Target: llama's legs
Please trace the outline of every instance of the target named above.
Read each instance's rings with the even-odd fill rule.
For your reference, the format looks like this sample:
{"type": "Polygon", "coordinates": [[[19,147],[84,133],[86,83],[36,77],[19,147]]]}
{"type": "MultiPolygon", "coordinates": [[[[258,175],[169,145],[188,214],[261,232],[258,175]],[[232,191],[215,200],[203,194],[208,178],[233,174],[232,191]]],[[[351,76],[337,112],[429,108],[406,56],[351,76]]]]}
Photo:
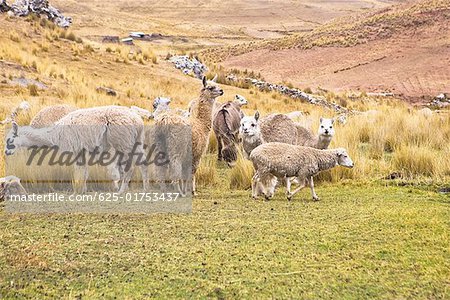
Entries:
{"type": "Polygon", "coordinates": [[[276,177],[270,174],[270,175],[267,176],[267,180],[265,182],[265,186],[267,187],[266,194],[269,199],[273,197],[277,184],[278,181],[276,177]]]}
{"type": "Polygon", "coordinates": [[[259,177],[257,172],[256,172],[252,179],[252,197],[256,200],[259,195],[258,191],[259,181],[259,177]]]}
{"type": "Polygon", "coordinates": [[[223,141],[222,139],[219,135],[215,136],[217,137],[218,149],[218,160],[221,161],[222,161],[223,157],[222,155],[223,143],[222,145],[223,141]]]}
{"type": "Polygon", "coordinates": [[[195,197],[197,195],[196,190],[196,185],[195,174],[193,174],[192,177],[192,193],[195,197]]]}
{"type": "Polygon", "coordinates": [[[292,192],[288,193],[287,195],[287,199],[290,200],[291,200],[294,195],[304,188],[306,184],[304,183],[306,183],[304,178],[302,178],[298,177],[299,183],[299,187],[292,192]]]}
{"type": "Polygon", "coordinates": [[[80,194],[83,194],[87,192],[87,187],[86,183],[89,176],[88,167],[84,165],[80,166],[76,166],[75,173],[80,177],[76,176],[80,179],[76,179],[73,191],[74,191],[74,195],[78,190],[80,194]]]}
{"type": "Polygon", "coordinates": [[[139,166],[142,178],[143,185],[143,189],[144,191],[148,191],[149,187],[149,183],[148,168],[144,163],[143,165],[139,166]]]}
{"type": "Polygon", "coordinates": [[[290,178],[286,177],[287,178],[284,178],[286,182],[286,194],[288,198],[288,200],[292,200],[289,198],[291,187],[291,182],[290,178]]]}
{"type": "Polygon", "coordinates": [[[313,200],[317,201],[320,200],[316,193],[315,192],[313,178],[312,176],[307,179],[308,180],[311,191],[312,196],[313,200]]]}
{"type": "Polygon", "coordinates": [[[113,182],[114,191],[118,191],[121,179],[121,175],[120,166],[116,163],[112,163],[107,166],[108,172],[110,177],[113,182]]]}
{"type": "Polygon", "coordinates": [[[129,186],[129,182],[130,182],[133,175],[133,168],[129,168],[131,169],[125,172],[124,172],[121,186],[118,193],[121,194],[125,193],[128,190],[129,186]]]}

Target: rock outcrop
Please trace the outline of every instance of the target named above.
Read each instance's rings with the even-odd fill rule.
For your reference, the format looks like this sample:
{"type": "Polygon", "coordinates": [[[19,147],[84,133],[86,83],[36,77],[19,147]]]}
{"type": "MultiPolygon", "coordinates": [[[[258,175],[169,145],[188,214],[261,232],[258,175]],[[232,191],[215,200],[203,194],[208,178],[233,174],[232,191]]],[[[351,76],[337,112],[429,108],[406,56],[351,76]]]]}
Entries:
{"type": "Polygon", "coordinates": [[[72,18],[64,16],[59,10],[49,4],[47,0],[16,0],[13,4],[9,5],[6,2],[6,0],[0,0],[0,12],[7,12],[11,15],[21,17],[27,16],[31,14],[35,14],[41,16],[45,16],[59,27],[66,28],[70,26],[72,22],[72,18]]]}

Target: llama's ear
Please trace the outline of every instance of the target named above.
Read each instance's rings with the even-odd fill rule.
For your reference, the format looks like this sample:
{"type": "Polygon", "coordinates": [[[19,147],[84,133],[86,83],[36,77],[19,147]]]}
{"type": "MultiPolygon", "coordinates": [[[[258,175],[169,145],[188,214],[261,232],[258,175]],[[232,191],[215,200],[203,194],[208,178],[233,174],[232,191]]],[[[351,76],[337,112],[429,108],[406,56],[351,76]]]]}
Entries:
{"type": "Polygon", "coordinates": [[[13,134],[16,136],[18,135],[18,124],[14,121],[13,120],[12,125],[13,134]]]}
{"type": "Polygon", "coordinates": [[[335,119],[337,118],[332,118],[331,123],[334,124],[335,123],[335,119]]]}
{"type": "Polygon", "coordinates": [[[324,122],[323,121],[323,117],[320,118],[320,123],[324,122]]]}
{"type": "Polygon", "coordinates": [[[256,111],[254,117],[257,122],[259,118],[260,116],[260,115],[259,111],[256,111]]]}
{"type": "Polygon", "coordinates": [[[205,76],[203,76],[202,81],[204,87],[208,86],[207,85],[207,81],[205,76]]]}
{"type": "Polygon", "coordinates": [[[216,73],[214,77],[212,80],[213,82],[217,82],[218,76],[216,73]]]}

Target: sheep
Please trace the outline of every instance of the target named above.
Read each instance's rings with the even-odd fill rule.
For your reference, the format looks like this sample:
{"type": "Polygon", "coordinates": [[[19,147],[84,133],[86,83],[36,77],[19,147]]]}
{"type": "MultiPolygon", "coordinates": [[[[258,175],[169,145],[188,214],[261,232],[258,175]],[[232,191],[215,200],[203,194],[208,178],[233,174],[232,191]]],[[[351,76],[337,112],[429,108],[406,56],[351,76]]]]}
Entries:
{"type": "Polygon", "coordinates": [[[9,198],[12,195],[26,195],[27,193],[25,189],[22,185],[19,178],[11,175],[6,177],[0,178],[0,202],[5,200],[9,198]]]}
{"type": "Polygon", "coordinates": [[[14,108],[9,116],[8,116],[2,121],[0,123],[1,124],[3,125],[8,124],[16,120],[16,119],[18,115],[21,111],[26,111],[30,110],[30,106],[28,102],[26,101],[22,101],[18,106],[14,108]]]}
{"type": "Polygon", "coordinates": [[[198,168],[201,158],[206,150],[212,125],[212,112],[214,103],[216,99],[224,94],[223,90],[217,85],[215,81],[207,81],[205,76],[202,80],[203,85],[198,100],[196,100],[196,105],[188,119],[172,113],[167,112],[162,116],[157,116],[155,119],[155,124],[165,125],[178,124],[182,123],[183,119],[188,120],[188,124],[191,126],[192,134],[192,172],[193,178],[192,187],[192,191],[195,195],[196,190],[195,183],[195,174],[198,168]]]}
{"type": "Polygon", "coordinates": [[[250,158],[256,171],[252,181],[252,197],[257,198],[260,191],[264,194],[266,199],[270,199],[273,195],[274,191],[274,186],[269,186],[269,191],[262,183],[278,178],[285,178],[296,177],[301,185],[291,193],[290,186],[290,181],[286,180],[286,191],[287,199],[291,200],[293,196],[303,188],[308,181],[310,187],[313,200],[320,200],[314,189],[313,177],[322,171],[328,170],[339,165],[344,167],[353,168],[354,165],[346,150],[342,148],[327,150],[314,149],[314,148],[275,142],[262,144],[252,151],[250,158]]]}
{"type": "Polygon", "coordinates": [[[235,101],[229,101],[221,106],[215,113],[213,119],[213,128],[218,144],[218,159],[220,162],[223,158],[227,162],[229,166],[232,166],[237,157],[237,152],[236,145],[238,142],[238,137],[241,119],[243,114],[240,108],[241,104],[235,101]]]}
{"type": "Polygon", "coordinates": [[[64,104],[59,105],[55,105],[44,108],[37,113],[30,122],[30,126],[34,128],[42,128],[47,127],[52,125],[68,114],[78,109],[78,108],[70,105],[64,104]]]}
{"type": "MultiPolygon", "coordinates": [[[[126,162],[130,157],[130,153],[134,153],[144,155],[143,145],[144,139],[144,125],[141,118],[127,107],[113,106],[99,107],[75,110],[62,118],[53,125],[46,128],[34,128],[30,126],[20,127],[14,122],[6,137],[5,155],[13,155],[20,147],[41,146],[57,146],[61,151],[78,154],[84,151],[93,152],[97,149],[111,153],[121,153],[126,162]]],[[[122,182],[118,193],[124,193],[128,188],[128,184],[132,176],[134,164],[124,171],[118,161],[107,166],[117,188],[120,180],[122,182]]],[[[86,163],[80,163],[76,165],[83,173],[81,192],[86,192],[86,183],[88,176],[88,171],[86,163]]],[[[144,186],[147,190],[147,168],[141,164],[141,170],[144,186]]]]}

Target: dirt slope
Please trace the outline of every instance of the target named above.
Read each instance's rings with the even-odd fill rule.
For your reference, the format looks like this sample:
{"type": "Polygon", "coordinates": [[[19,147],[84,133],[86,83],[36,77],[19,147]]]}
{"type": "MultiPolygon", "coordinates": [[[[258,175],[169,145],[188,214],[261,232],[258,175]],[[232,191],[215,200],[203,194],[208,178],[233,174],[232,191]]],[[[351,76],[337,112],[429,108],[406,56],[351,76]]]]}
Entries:
{"type": "Polygon", "coordinates": [[[352,17],[337,21],[317,29],[310,34],[281,39],[263,44],[253,45],[254,51],[248,45],[235,48],[227,53],[222,64],[226,67],[248,69],[258,71],[269,81],[279,82],[286,81],[300,87],[322,88],[334,90],[361,90],[375,92],[391,91],[412,102],[422,102],[439,93],[450,90],[450,37],[448,33],[450,28],[450,1],[420,1],[415,3],[395,7],[360,17],[352,17]]]}

